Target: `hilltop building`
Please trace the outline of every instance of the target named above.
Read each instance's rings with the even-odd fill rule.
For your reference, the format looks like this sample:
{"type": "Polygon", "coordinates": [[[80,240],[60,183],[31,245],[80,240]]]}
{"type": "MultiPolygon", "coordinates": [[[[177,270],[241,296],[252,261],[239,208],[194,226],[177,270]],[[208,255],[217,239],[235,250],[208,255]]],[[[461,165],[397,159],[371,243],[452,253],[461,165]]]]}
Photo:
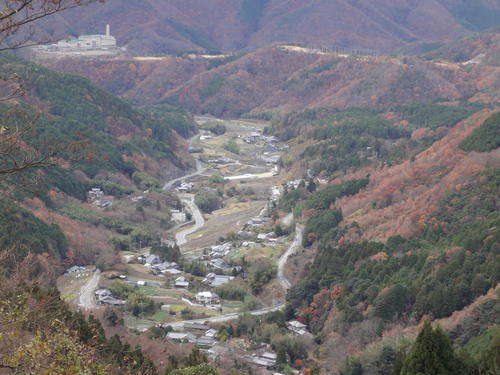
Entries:
{"type": "Polygon", "coordinates": [[[83,35],[76,39],[62,40],[55,44],[48,47],[56,48],[60,51],[69,50],[80,50],[91,49],[110,48],[114,48],[118,45],[115,37],[111,36],[110,31],[110,26],[109,23],[106,27],[106,34],[104,35],[97,34],[93,35],[83,35]]]}
{"type": "Polygon", "coordinates": [[[111,35],[110,24],[106,25],[106,34],[82,35],[75,39],[73,38],[61,40],[54,44],[37,46],[32,49],[37,57],[70,56],[90,56],[111,55],[115,55],[124,49],[118,47],[116,38],[111,35]]]}

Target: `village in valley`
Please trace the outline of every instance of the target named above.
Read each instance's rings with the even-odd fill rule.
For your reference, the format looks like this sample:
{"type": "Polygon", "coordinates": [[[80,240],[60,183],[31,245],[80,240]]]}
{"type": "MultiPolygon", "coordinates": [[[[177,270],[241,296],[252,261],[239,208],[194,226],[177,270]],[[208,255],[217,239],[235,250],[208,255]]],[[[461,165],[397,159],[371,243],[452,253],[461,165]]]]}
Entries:
{"type": "Polygon", "coordinates": [[[292,190],[315,177],[309,172],[301,179],[287,181],[280,173],[281,158],[289,148],[276,138],[264,134],[264,123],[249,121],[225,121],[202,117],[197,119],[201,132],[190,140],[189,151],[197,161],[197,172],[171,181],[161,189],[146,190],[118,198],[98,187],[92,188],[88,193],[88,205],[92,210],[106,214],[125,205],[138,207],[162,194],[168,195],[173,202],[168,210],[169,229],[158,231],[159,243],[135,244],[130,248],[120,252],[123,266],[118,270],[100,270],[94,271],[95,267],[71,267],[60,280],[62,294],[78,303],[80,308],[117,309],[122,312],[127,328],[142,332],[149,332],[182,348],[197,347],[205,352],[215,361],[233,360],[262,374],[276,374],[278,354],[269,343],[259,342],[244,332],[246,326],[282,319],[280,335],[298,340],[307,345],[313,339],[304,321],[286,319],[284,311],[286,290],[290,287],[285,268],[288,259],[300,250],[301,234],[294,226],[293,215],[289,214],[278,221],[278,205],[284,191],[292,190]],[[224,127],[224,134],[212,131],[216,128],[224,127]],[[240,329],[242,334],[230,334],[240,329]]]}

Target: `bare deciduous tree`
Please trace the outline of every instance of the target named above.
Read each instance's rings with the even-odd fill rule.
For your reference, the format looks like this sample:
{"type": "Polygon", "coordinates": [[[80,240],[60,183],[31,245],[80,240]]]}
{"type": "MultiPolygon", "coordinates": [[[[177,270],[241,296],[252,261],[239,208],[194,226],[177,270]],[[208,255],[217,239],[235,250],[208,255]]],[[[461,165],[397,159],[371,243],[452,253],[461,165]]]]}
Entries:
{"type": "Polygon", "coordinates": [[[32,44],[31,39],[34,35],[34,28],[32,27],[34,22],[51,15],[65,10],[92,3],[98,1],[102,2],[104,0],[2,0],[0,15],[0,51],[5,50],[18,48],[32,44]],[[20,36],[20,31],[23,31],[20,36]]]}

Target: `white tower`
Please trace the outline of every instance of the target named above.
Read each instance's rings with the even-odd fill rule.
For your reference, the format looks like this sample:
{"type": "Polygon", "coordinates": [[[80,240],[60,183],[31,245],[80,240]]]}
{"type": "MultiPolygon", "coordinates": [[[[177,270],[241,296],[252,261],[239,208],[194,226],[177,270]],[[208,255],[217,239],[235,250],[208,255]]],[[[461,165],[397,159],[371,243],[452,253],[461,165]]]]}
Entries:
{"type": "Polygon", "coordinates": [[[108,23],[106,26],[106,36],[109,37],[110,37],[110,26],[108,23]]]}

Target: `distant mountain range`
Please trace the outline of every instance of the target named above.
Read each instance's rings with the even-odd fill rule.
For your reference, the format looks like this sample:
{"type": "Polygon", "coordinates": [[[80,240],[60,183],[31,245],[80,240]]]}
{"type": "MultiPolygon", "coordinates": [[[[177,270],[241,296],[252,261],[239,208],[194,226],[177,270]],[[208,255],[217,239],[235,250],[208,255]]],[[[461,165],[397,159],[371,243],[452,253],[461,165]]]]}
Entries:
{"type": "Polygon", "coordinates": [[[232,52],[244,49],[254,49],[277,42],[295,42],[328,47],[333,46],[371,50],[384,53],[397,51],[403,48],[421,49],[439,43],[451,41],[475,31],[481,31],[498,24],[500,19],[500,3],[496,0],[376,0],[249,0],[212,0],[208,1],[190,0],[109,0],[105,2],[59,14],[49,22],[41,24],[40,37],[57,39],[84,34],[103,33],[106,24],[110,23],[113,35],[117,37],[118,43],[136,54],[159,54],[188,51],[217,51],[232,52]]]}
{"type": "Polygon", "coordinates": [[[244,54],[219,58],[165,57],[160,59],[130,58],[82,60],[60,59],[44,62],[47,66],[63,72],[82,75],[90,79],[95,83],[140,104],[171,104],[181,106],[197,113],[209,113],[217,116],[234,117],[249,112],[275,111],[282,112],[313,107],[333,107],[337,108],[364,107],[378,108],[416,102],[431,102],[466,100],[490,102],[499,102],[498,79],[500,67],[500,33],[493,30],[446,45],[425,55],[413,56],[368,56],[313,50],[287,45],[274,45],[244,54]]]}

